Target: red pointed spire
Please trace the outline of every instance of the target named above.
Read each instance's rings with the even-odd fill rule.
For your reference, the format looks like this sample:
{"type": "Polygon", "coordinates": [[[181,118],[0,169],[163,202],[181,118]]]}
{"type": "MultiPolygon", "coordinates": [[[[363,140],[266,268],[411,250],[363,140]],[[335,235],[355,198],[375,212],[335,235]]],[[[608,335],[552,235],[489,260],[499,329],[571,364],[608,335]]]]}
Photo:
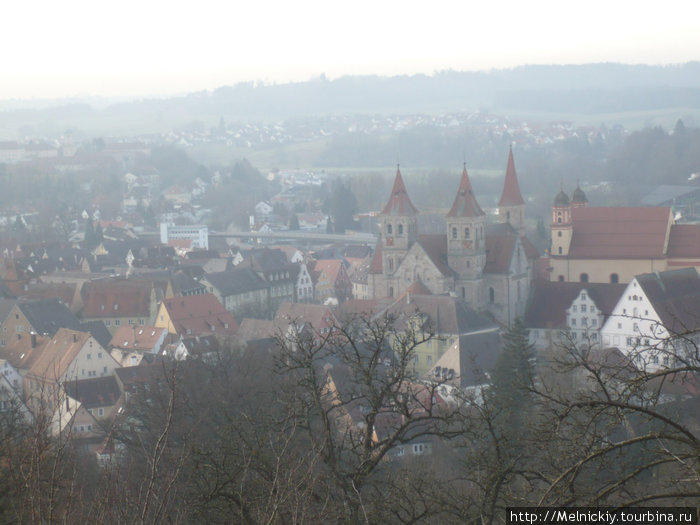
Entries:
{"type": "Polygon", "coordinates": [[[419,212],[411,202],[406,190],[399,167],[397,164],[397,170],[395,179],[391,194],[387,203],[382,212],[383,215],[406,216],[410,216],[417,215],[419,212]]]}
{"type": "Polygon", "coordinates": [[[513,206],[525,204],[525,202],[522,197],[515,169],[512,150],[511,146],[509,153],[508,161],[504,185],[501,197],[498,206],[513,206]]]}
{"type": "Polygon", "coordinates": [[[472,187],[469,179],[465,163],[458,191],[451,209],[448,213],[446,217],[473,217],[486,215],[480,207],[473,193],[472,187]]]}

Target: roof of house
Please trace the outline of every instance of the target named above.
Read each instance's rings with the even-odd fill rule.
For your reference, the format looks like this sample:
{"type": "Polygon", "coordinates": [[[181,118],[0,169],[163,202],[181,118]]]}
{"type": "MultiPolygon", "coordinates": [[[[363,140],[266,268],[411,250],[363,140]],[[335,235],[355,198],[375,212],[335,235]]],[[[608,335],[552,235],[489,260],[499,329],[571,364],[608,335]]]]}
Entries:
{"type": "Polygon", "coordinates": [[[35,341],[29,334],[17,334],[12,337],[7,339],[6,346],[0,348],[0,357],[4,358],[17,369],[29,370],[34,362],[43,351],[43,346],[47,344],[50,340],[50,336],[36,336],[35,341]]]}
{"type": "Polygon", "coordinates": [[[112,338],[111,334],[103,322],[99,320],[89,321],[80,323],[79,328],[80,331],[88,332],[97,340],[99,344],[106,348],[112,338]]]}
{"type": "Polygon", "coordinates": [[[89,333],[61,328],[51,339],[48,343],[41,347],[41,352],[36,358],[29,371],[32,376],[41,377],[53,381],[60,379],[67,370],[84,346],[92,336],[89,333]]]}
{"type": "Polygon", "coordinates": [[[204,336],[199,336],[184,338],[181,341],[187,352],[190,356],[195,357],[219,351],[221,347],[219,340],[214,335],[202,335],[204,336]]]}
{"type": "Polygon", "coordinates": [[[369,274],[383,274],[383,264],[382,259],[383,253],[381,241],[379,241],[376,246],[374,254],[371,260],[369,270],[369,274]]]}
{"type": "Polygon", "coordinates": [[[51,282],[46,283],[38,283],[32,287],[25,293],[21,297],[22,300],[37,300],[51,298],[57,298],[62,303],[70,308],[74,307],[74,303],[77,298],[77,293],[78,283],[72,282],[61,283],[51,282]]]}
{"type": "Polygon", "coordinates": [[[399,329],[404,329],[409,318],[417,314],[421,314],[425,316],[424,328],[433,330],[436,334],[445,335],[458,335],[495,327],[492,321],[480,315],[461,299],[447,295],[431,295],[407,294],[396,300],[387,310],[386,313],[396,317],[395,326],[399,329]]]}
{"type": "Polygon", "coordinates": [[[119,327],[115,332],[108,344],[109,348],[118,348],[128,350],[153,351],[158,341],[162,339],[163,335],[167,330],[164,328],[158,328],[154,326],[138,326],[134,325],[130,326],[125,325],[119,327]]]}
{"type": "Polygon", "coordinates": [[[261,319],[243,318],[235,337],[240,341],[246,342],[263,339],[270,339],[274,338],[276,334],[275,331],[276,329],[274,321],[261,319]]]}
{"type": "Polygon", "coordinates": [[[459,187],[452,206],[447,215],[447,217],[461,218],[470,217],[484,216],[485,214],[479,205],[473,192],[472,186],[470,182],[465,164],[462,174],[459,187]]]}
{"type": "Polygon", "coordinates": [[[17,306],[28,321],[34,331],[39,334],[47,334],[52,336],[61,328],[77,329],[81,323],[76,317],[68,308],[68,307],[55,298],[49,298],[36,301],[22,302],[17,304],[17,306]]]}
{"type": "Polygon", "coordinates": [[[136,282],[124,279],[116,280],[94,281],[86,283],[83,287],[84,302],[83,317],[88,318],[135,317],[150,317],[151,297],[151,286],[144,286],[144,282],[136,282]]]}
{"type": "Polygon", "coordinates": [[[688,258],[696,258],[700,259],[700,225],[696,224],[675,224],[671,226],[668,245],[668,249],[667,253],[669,257],[688,258]]]}
{"type": "Polygon", "coordinates": [[[666,251],[666,235],[672,220],[670,208],[663,207],[581,207],[572,209],[572,217],[573,233],[569,250],[569,258],[598,259],[655,258],[663,258],[666,251]]]}
{"type": "Polygon", "coordinates": [[[582,290],[586,290],[600,312],[606,316],[610,315],[627,285],[620,283],[594,283],[535,281],[525,313],[524,320],[527,327],[532,328],[565,329],[567,325],[566,318],[566,311],[582,290]]]}
{"type": "Polygon", "coordinates": [[[455,379],[461,388],[489,383],[489,375],[495,365],[501,350],[501,340],[497,330],[468,335],[459,336],[459,341],[454,343],[438,360],[429,372],[429,376],[437,377],[437,369],[449,371],[454,369],[455,379]]]}
{"type": "Polygon", "coordinates": [[[512,148],[509,151],[509,153],[504,185],[498,205],[501,206],[513,206],[525,204],[520,189],[514,164],[512,148]]]}
{"type": "Polygon", "coordinates": [[[312,304],[284,302],[280,304],[275,317],[275,323],[278,328],[284,327],[292,322],[310,324],[314,329],[318,330],[323,327],[330,326],[336,323],[336,318],[329,306],[312,304]]]}
{"type": "Polygon", "coordinates": [[[223,297],[236,295],[253,291],[263,290],[267,288],[267,283],[253,269],[244,267],[236,267],[229,271],[210,273],[204,277],[223,297]]]}
{"type": "Polygon", "coordinates": [[[163,304],[166,309],[171,321],[177,332],[182,335],[202,335],[214,332],[222,332],[226,334],[232,334],[237,330],[238,325],[234,317],[224,307],[212,293],[164,299],[163,304]]]}
{"type": "Polygon", "coordinates": [[[92,378],[74,381],[66,381],[63,386],[67,394],[72,398],[79,401],[87,409],[108,406],[112,406],[117,403],[121,395],[115,376],[105,376],[107,377],[92,378]]]}
{"type": "Polygon", "coordinates": [[[397,169],[394,184],[389,199],[382,212],[382,215],[399,216],[413,216],[418,214],[418,211],[412,203],[407,193],[405,186],[399,167],[397,165],[397,169]]]}
{"type": "Polygon", "coordinates": [[[655,310],[660,317],[661,321],[670,334],[681,334],[697,330],[700,326],[700,276],[695,268],[686,268],[676,270],[638,275],[635,278],[655,310]]]}
{"type": "Polygon", "coordinates": [[[343,275],[343,261],[335,259],[325,259],[316,261],[314,265],[313,271],[319,274],[323,271],[331,283],[335,283],[339,277],[343,275]]]}
{"type": "Polygon", "coordinates": [[[174,295],[185,295],[197,291],[204,290],[205,288],[203,284],[196,280],[189,274],[182,270],[178,270],[172,275],[171,279],[174,295]]]}

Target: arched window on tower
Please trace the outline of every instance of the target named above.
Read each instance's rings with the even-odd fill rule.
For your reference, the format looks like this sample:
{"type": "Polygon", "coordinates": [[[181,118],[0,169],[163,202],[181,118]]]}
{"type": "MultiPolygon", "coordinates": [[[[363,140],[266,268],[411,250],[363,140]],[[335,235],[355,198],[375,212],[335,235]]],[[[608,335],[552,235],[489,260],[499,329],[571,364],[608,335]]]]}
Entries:
{"type": "Polygon", "coordinates": [[[561,246],[559,247],[558,248],[558,254],[561,255],[562,255],[563,251],[561,246]]]}
{"type": "Polygon", "coordinates": [[[557,223],[560,224],[562,223],[562,212],[558,211],[560,212],[557,212],[557,223]]]}
{"type": "Polygon", "coordinates": [[[470,231],[469,227],[466,227],[465,230],[464,235],[465,239],[469,239],[470,237],[470,231]]]}
{"type": "Polygon", "coordinates": [[[507,211],[506,214],[506,219],[509,223],[510,219],[510,211],[507,211]]]}
{"type": "Polygon", "coordinates": [[[616,273],[612,273],[610,276],[610,283],[619,283],[619,275],[616,273]]]}
{"type": "Polygon", "coordinates": [[[403,224],[399,224],[398,227],[398,235],[403,235],[403,224]]]}
{"type": "Polygon", "coordinates": [[[389,257],[388,260],[389,271],[393,271],[394,269],[394,263],[393,258],[389,257]]]}
{"type": "Polygon", "coordinates": [[[457,239],[457,229],[458,228],[454,227],[452,229],[452,239],[457,239]]]}
{"type": "Polygon", "coordinates": [[[386,227],[387,233],[387,234],[391,235],[392,233],[392,226],[389,222],[386,227]]]}

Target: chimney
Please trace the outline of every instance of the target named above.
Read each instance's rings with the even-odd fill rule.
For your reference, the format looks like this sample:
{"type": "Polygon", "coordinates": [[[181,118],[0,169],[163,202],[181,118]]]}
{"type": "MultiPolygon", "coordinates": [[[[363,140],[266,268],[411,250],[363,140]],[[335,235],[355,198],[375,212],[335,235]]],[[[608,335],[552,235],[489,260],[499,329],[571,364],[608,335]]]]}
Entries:
{"type": "Polygon", "coordinates": [[[35,332],[31,332],[30,334],[31,340],[31,348],[35,348],[36,347],[37,339],[37,335],[35,332]]]}

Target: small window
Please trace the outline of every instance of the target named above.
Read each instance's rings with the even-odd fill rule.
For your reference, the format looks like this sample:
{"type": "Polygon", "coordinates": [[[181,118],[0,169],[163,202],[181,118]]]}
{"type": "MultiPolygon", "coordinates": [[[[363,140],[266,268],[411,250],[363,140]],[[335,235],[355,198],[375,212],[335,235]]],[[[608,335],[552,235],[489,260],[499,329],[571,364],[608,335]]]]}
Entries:
{"type": "Polygon", "coordinates": [[[495,291],[493,287],[490,287],[489,290],[489,301],[490,303],[494,303],[495,299],[495,291]]]}
{"type": "Polygon", "coordinates": [[[391,235],[393,232],[392,225],[389,223],[386,228],[387,228],[387,234],[391,235]]]}
{"type": "Polygon", "coordinates": [[[457,239],[457,229],[458,228],[454,227],[452,229],[452,239],[457,239]]]}
{"type": "Polygon", "coordinates": [[[561,246],[559,247],[558,248],[558,254],[561,255],[563,254],[563,250],[561,246]]]}
{"type": "Polygon", "coordinates": [[[580,282],[587,283],[589,278],[587,273],[582,273],[580,276],[580,282]]]}
{"type": "Polygon", "coordinates": [[[558,231],[558,237],[562,237],[562,232],[560,231],[558,231]]]}
{"type": "Polygon", "coordinates": [[[611,274],[610,275],[610,283],[618,283],[619,281],[619,276],[617,273],[613,273],[611,274]]]}
{"type": "Polygon", "coordinates": [[[116,326],[120,326],[120,320],[118,319],[114,321],[114,325],[116,326]]]}
{"type": "Polygon", "coordinates": [[[467,228],[465,228],[465,234],[464,232],[465,239],[469,239],[470,237],[470,230],[467,226],[467,228]]]}
{"type": "Polygon", "coordinates": [[[565,279],[563,275],[559,275],[558,277],[558,281],[560,282],[564,282],[565,279]]]}
{"type": "Polygon", "coordinates": [[[398,227],[398,235],[403,235],[403,224],[399,224],[398,227]]]}

